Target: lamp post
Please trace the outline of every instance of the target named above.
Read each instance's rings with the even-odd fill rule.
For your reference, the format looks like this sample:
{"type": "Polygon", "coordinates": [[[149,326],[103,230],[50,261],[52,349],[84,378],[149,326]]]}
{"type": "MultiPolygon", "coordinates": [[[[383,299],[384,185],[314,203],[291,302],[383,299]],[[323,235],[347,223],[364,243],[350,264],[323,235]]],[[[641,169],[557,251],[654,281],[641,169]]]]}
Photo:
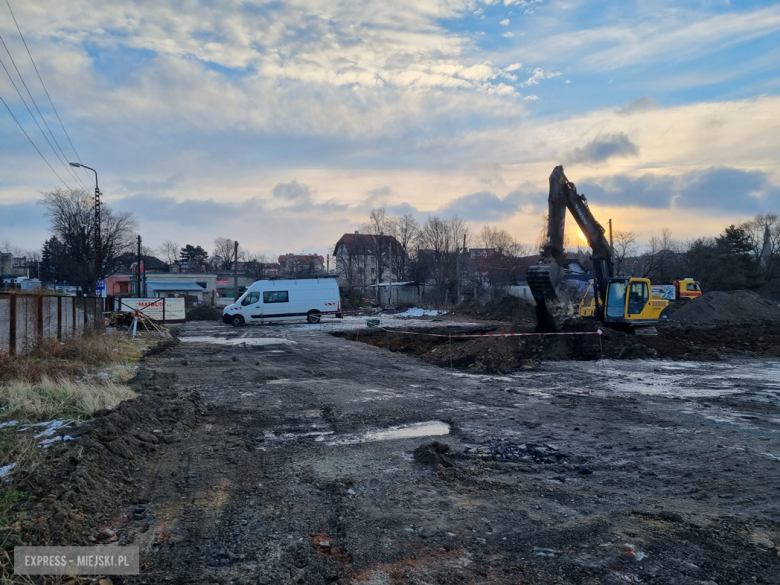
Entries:
{"type": "Polygon", "coordinates": [[[94,216],[94,228],[95,234],[94,238],[95,254],[95,269],[94,273],[95,289],[95,294],[97,297],[97,281],[101,279],[102,251],[101,224],[101,211],[100,192],[98,184],[98,174],[95,169],[79,163],[69,162],[70,166],[78,168],[84,168],[92,171],[95,175],[94,216]]]}

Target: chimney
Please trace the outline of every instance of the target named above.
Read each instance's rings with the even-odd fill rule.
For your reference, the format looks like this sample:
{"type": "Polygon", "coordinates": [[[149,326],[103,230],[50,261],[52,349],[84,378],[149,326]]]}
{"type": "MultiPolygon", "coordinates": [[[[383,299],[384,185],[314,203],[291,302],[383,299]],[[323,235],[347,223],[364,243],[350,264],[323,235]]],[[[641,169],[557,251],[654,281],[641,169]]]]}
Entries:
{"type": "Polygon", "coordinates": [[[359,235],[359,230],[355,230],[354,233],[355,235],[359,235]]]}

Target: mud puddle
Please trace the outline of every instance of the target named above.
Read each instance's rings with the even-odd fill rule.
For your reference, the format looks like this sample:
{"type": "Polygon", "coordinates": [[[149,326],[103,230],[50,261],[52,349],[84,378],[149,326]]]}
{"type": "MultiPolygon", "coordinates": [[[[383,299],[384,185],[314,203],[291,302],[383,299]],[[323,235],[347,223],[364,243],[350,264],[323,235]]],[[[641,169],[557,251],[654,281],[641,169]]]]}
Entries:
{"type": "Polygon", "coordinates": [[[180,340],[185,343],[200,343],[217,345],[232,346],[244,345],[251,346],[288,345],[296,345],[298,343],[284,338],[266,338],[252,337],[230,338],[207,336],[183,336],[180,340]]]}
{"type": "MultiPolygon", "coordinates": [[[[341,436],[325,443],[330,446],[357,444],[362,443],[391,440],[413,438],[447,435],[450,431],[449,424],[439,421],[427,421],[416,423],[394,426],[380,430],[368,431],[361,433],[341,436]]],[[[325,438],[318,438],[317,441],[323,441],[325,438]]]]}

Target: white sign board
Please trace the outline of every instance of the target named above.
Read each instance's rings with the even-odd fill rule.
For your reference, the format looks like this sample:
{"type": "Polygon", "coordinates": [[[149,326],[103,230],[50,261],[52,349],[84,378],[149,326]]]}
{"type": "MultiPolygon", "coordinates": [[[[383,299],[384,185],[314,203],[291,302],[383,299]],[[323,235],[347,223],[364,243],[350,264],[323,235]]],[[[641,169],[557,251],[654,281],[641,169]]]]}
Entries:
{"type": "Polygon", "coordinates": [[[672,301],[675,300],[676,296],[675,286],[672,283],[667,285],[651,285],[651,294],[658,298],[672,301]]]}
{"type": "Polygon", "coordinates": [[[182,298],[121,298],[116,300],[117,306],[117,310],[121,312],[133,312],[138,311],[150,318],[157,321],[167,321],[165,322],[177,321],[184,322],[186,318],[185,311],[185,300],[182,298]]]}

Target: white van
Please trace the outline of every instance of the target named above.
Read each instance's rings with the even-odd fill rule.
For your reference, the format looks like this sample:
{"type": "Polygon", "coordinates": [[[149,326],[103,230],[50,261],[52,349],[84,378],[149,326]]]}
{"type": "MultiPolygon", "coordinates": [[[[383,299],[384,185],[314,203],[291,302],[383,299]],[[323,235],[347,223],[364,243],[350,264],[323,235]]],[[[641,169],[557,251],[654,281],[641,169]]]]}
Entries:
{"type": "Polygon", "coordinates": [[[245,324],[300,320],[305,317],[309,323],[318,323],[323,315],[334,315],[341,319],[340,297],[337,283],[334,278],[320,277],[312,278],[265,280],[255,281],[236,302],[226,307],[223,312],[223,323],[240,326],[245,324]]]}

